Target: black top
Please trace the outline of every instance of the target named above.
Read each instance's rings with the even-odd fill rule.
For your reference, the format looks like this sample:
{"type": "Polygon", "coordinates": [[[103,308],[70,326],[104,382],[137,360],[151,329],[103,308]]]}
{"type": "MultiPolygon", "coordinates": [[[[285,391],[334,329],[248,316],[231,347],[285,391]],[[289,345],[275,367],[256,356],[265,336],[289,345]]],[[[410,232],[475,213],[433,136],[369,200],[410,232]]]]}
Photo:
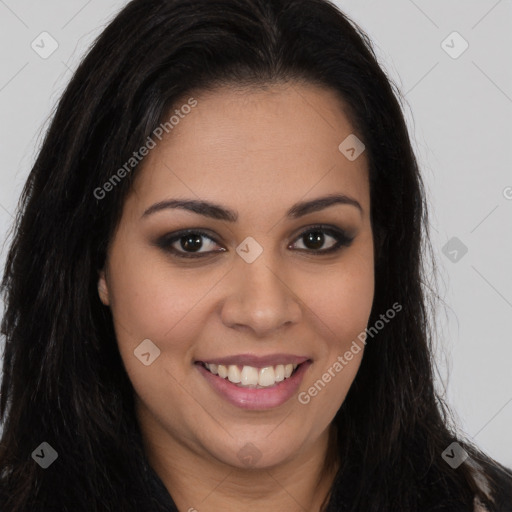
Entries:
{"type": "Polygon", "coordinates": [[[144,456],[143,465],[144,473],[146,477],[146,483],[151,500],[151,508],[147,508],[147,512],[179,512],[172,498],[167,489],[158,475],[151,466],[146,458],[144,456]]]}

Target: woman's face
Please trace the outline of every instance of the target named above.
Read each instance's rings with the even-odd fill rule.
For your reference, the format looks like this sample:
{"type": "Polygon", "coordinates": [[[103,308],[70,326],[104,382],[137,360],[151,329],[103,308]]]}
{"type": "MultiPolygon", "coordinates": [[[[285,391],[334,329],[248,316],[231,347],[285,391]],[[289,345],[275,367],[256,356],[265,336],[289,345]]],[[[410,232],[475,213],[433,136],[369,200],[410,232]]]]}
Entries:
{"type": "Polygon", "coordinates": [[[328,90],[298,83],[244,91],[227,88],[196,95],[197,105],[184,115],[165,138],[149,151],[125,205],[99,284],[101,300],[111,307],[120,353],[136,393],[137,413],[143,430],[160,449],[176,446],[205,459],[239,467],[268,467],[290,461],[325,441],[328,427],[346,395],[360,365],[363,350],[355,351],[353,342],[367,326],[374,294],[374,267],[367,160],[364,152],[354,160],[360,147],[343,141],[355,132],[335,95],[328,90]],[[318,200],[335,195],[342,199],[335,202],[318,200]],[[169,201],[188,201],[180,206],[169,201]]]}

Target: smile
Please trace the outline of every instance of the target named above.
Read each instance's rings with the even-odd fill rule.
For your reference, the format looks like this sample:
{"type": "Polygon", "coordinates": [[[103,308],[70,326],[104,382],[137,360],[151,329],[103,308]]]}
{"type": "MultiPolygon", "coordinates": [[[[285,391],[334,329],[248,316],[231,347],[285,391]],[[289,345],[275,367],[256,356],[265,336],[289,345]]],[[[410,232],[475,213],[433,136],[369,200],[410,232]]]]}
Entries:
{"type": "Polygon", "coordinates": [[[249,357],[228,358],[214,362],[196,361],[195,366],[216,394],[231,404],[243,409],[262,410],[277,407],[287,402],[297,391],[308,368],[312,365],[312,360],[305,357],[278,357],[274,356],[265,358],[249,357]]]}
{"type": "Polygon", "coordinates": [[[281,364],[259,368],[251,366],[245,366],[241,367],[237,365],[219,365],[211,363],[203,363],[204,367],[213,374],[225,379],[227,378],[231,383],[236,384],[241,387],[254,388],[259,389],[272,386],[290,377],[297,368],[299,364],[281,364]]]}

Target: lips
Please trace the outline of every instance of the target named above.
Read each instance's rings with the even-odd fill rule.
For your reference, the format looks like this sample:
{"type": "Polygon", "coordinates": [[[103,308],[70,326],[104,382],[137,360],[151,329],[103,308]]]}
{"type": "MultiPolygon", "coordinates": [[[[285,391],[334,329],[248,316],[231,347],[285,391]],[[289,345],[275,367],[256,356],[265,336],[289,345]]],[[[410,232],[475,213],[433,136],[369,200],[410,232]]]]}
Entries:
{"type": "Polygon", "coordinates": [[[266,356],[242,355],[208,359],[195,362],[196,366],[214,390],[222,397],[232,404],[245,409],[267,409],[281,405],[291,398],[300,384],[304,374],[312,363],[311,358],[290,354],[275,354],[266,356]]]}
{"type": "Polygon", "coordinates": [[[263,356],[259,356],[246,354],[195,362],[202,365],[213,374],[228,380],[232,383],[248,387],[269,387],[290,377],[299,365],[308,360],[308,357],[289,354],[274,354],[263,356]]]}

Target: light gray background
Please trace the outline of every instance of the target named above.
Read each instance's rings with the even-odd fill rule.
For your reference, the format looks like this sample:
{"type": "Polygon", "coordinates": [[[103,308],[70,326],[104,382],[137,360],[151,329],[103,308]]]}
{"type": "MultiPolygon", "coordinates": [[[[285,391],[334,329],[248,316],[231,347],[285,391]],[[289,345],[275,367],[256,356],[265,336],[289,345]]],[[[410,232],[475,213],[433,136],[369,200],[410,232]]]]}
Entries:
{"type": "MultiPolygon", "coordinates": [[[[375,44],[381,63],[406,95],[406,115],[428,190],[434,247],[442,275],[440,293],[448,307],[439,313],[439,341],[440,389],[446,389],[448,401],[456,411],[462,430],[496,460],[512,467],[512,441],[510,436],[512,421],[512,340],[510,321],[512,317],[512,67],[512,0],[430,0],[340,0],[336,3],[368,32],[375,44]],[[458,237],[469,251],[455,263],[443,254],[443,247],[453,237],[458,237]],[[440,46],[445,39],[452,53],[462,48],[460,40],[449,36],[455,30],[469,43],[468,49],[455,60],[440,46]]],[[[105,25],[127,1],[121,0],[44,0],[0,0],[0,109],[2,122],[0,126],[0,264],[4,265],[7,234],[21,189],[32,164],[53,108],[81,57],[105,25]],[[30,46],[43,31],[48,31],[60,46],[48,59],[42,59],[30,46]]]]}

